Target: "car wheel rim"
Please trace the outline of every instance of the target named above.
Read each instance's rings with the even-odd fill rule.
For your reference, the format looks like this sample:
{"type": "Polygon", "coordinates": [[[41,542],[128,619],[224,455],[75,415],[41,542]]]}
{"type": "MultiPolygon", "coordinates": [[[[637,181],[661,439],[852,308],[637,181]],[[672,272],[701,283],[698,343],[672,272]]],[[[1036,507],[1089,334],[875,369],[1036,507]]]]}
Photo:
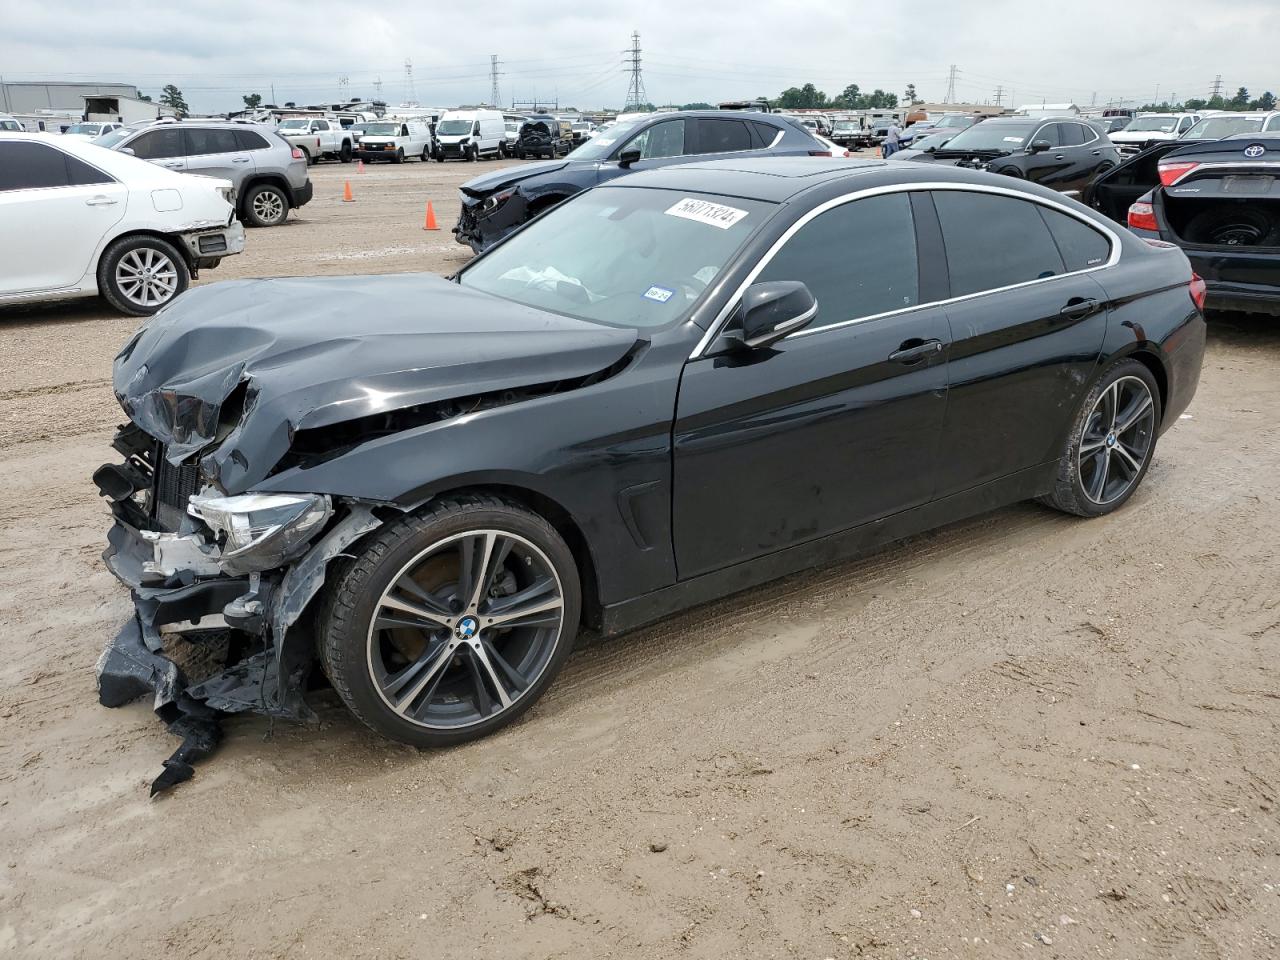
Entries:
{"type": "Polygon", "coordinates": [[[253,209],[256,216],[263,222],[274,223],[283,216],[284,206],[282,198],[272,191],[264,191],[257,194],[253,200],[253,209]]]}
{"type": "Polygon", "coordinates": [[[178,285],[178,273],[176,265],[168,255],[154,248],[144,247],[128,251],[119,261],[115,270],[116,285],[121,294],[133,304],[144,307],[155,307],[164,304],[175,295],[178,285]]]}
{"type": "Polygon", "coordinates": [[[1210,242],[1216,245],[1231,245],[1252,246],[1261,244],[1264,232],[1255,225],[1248,223],[1236,223],[1221,226],[1213,232],[1210,242]]]}
{"type": "Polygon", "coordinates": [[[1155,436],[1155,405],[1150,389],[1144,381],[1128,375],[1119,379],[1107,387],[1097,401],[1085,423],[1078,450],[1078,473],[1082,489],[1089,500],[1098,505],[1109,505],[1127,494],[1136,483],[1150,455],[1155,436]]]}
{"type": "Polygon", "coordinates": [[[563,635],[564,598],[560,578],[544,552],[528,540],[506,531],[477,530],[449,537],[419,553],[398,571],[376,602],[367,637],[367,665],[378,696],[392,712],[411,724],[432,729],[459,729],[480,723],[513,709],[546,669],[563,635]]]}

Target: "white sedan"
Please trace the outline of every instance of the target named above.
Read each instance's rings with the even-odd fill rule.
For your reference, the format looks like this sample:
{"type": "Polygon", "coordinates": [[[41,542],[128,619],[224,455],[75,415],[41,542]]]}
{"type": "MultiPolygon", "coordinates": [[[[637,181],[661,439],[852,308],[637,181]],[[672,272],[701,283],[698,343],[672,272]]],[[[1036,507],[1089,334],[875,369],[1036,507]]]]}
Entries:
{"type": "Polygon", "coordinates": [[[813,137],[827,150],[830,156],[838,158],[849,158],[857,155],[853,152],[821,135],[813,133],[813,137]]]}
{"type": "Polygon", "coordinates": [[[244,230],[234,215],[232,184],[228,181],[173,172],[142,160],[77,139],[45,134],[17,134],[0,137],[0,284],[0,305],[101,295],[117,310],[137,317],[153,314],[186,289],[199,269],[215,267],[223,257],[240,253],[244,246],[244,230]]]}

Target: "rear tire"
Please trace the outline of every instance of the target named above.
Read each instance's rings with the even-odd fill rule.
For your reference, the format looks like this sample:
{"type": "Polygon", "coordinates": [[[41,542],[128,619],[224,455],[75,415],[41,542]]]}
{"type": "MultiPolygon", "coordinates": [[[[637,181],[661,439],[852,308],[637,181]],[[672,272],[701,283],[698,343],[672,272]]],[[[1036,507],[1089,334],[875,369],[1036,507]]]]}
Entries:
{"type": "Polygon", "coordinates": [[[340,697],[357,718],[380,735],[419,747],[438,747],[477,739],[515,720],[544,693],[571,653],[581,608],[580,576],[568,546],[548,522],[514,503],[489,495],[461,495],[433,503],[382,528],[328,580],[317,620],[321,664],[340,697]],[[527,608],[528,614],[506,617],[528,621],[515,627],[490,626],[489,616],[527,608]],[[463,574],[466,567],[483,570],[480,577],[463,574]]]}
{"type": "Polygon", "coordinates": [[[98,289],[105,300],[116,310],[129,316],[150,316],[166,305],[189,287],[190,273],[185,259],[174,245],[156,236],[135,236],[120,238],[108,246],[100,259],[97,272],[98,289]]]}
{"type": "Polygon", "coordinates": [[[1086,396],[1076,416],[1058,465],[1054,488],[1041,502],[1064,512],[1085,517],[1103,516],[1121,507],[1140,486],[1154,455],[1162,413],[1159,388],[1150,370],[1138,360],[1123,359],[1106,370],[1086,396]]]}
{"type": "Polygon", "coordinates": [[[280,225],[287,219],[290,208],[289,198],[281,188],[272,184],[260,184],[251,188],[244,198],[242,208],[245,223],[253,227],[270,227],[280,225]]]}

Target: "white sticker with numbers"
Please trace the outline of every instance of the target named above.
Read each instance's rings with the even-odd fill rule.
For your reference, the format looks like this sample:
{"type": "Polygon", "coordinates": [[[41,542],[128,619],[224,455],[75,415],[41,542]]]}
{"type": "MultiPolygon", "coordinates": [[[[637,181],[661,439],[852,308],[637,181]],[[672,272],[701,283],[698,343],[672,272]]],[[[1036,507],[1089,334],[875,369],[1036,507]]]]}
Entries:
{"type": "Polygon", "coordinates": [[[703,223],[723,229],[727,229],[749,214],[747,211],[695,198],[684,198],[665,211],[666,214],[703,223]]]}

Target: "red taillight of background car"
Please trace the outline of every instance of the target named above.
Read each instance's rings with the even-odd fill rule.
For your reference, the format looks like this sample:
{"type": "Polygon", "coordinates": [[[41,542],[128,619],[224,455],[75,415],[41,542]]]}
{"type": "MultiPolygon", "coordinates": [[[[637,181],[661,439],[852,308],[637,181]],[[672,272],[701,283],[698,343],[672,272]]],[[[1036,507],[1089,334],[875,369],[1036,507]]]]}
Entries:
{"type": "Polygon", "coordinates": [[[291,155],[292,159],[296,160],[300,160],[304,159],[304,155],[300,149],[296,146],[291,149],[291,155]]]}
{"type": "Polygon", "coordinates": [[[1159,228],[1152,204],[1145,202],[1136,202],[1129,207],[1127,223],[1130,228],[1158,232],[1159,228]]]}
{"type": "Polygon", "coordinates": [[[1158,172],[1162,186],[1172,186],[1200,165],[1198,162],[1175,162],[1171,163],[1162,163],[1158,165],[1158,172]]]}
{"type": "Polygon", "coordinates": [[[1189,282],[1189,291],[1191,298],[1198,309],[1203,312],[1207,294],[1207,286],[1205,281],[1197,274],[1193,272],[1192,276],[1189,282]]]}

